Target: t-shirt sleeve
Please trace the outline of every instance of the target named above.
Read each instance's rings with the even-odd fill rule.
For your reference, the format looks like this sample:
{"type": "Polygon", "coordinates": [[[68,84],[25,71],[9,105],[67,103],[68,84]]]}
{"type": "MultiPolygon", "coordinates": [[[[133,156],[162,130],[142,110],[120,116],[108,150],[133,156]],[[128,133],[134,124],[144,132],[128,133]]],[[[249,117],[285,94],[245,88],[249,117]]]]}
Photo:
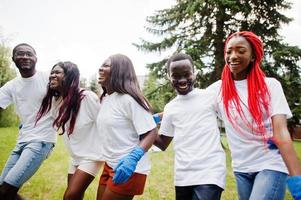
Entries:
{"type": "Polygon", "coordinates": [[[219,80],[207,87],[206,90],[210,94],[212,102],[212,104],[214,111],[218,118],[222,120],[221,113],[219,106],[221,104],[222,106],[221,93],[221,80],[219,80]]]}
{"type": "Polygon", "coordinates": [[[126,108],[128,115],[129,118],[132,122],[134,127],[137,132],[138,135],[140,135],[144,134],[149,131],[155,128],[156,126],[156,124],[153,118],[151,113],[146,110],[137,102],[130,96],[128,95],[126,99],[127,99],[126,108]]]}
{"type": "Polygon", "coordinates": [[[94,92],[90,91],[86,91],[85,94],[85,96],[83,100],[85,102],[83,102],[85,106],[86,111],[88,115],[91,120],[96,121],[100,108],[100,102],[98,97],[94,92]]]}
{"type": "Polygon", "coordinates": [[[292,116],[292,114],[288,104],[285,96],[281,85],[280,82],[275,79],[272,79],[270,88],[271,100],[271,116],[273,116],[279,114],[285,114],[287,118],[291,118],[292,116]]]}
{"type": "Polygon", "coordinates": [[[167,104],[164,109],[163,116],[160,127],[159,133],[166,136],[173,137],[174,137],[174,127],[172,123],[172,117],[171,113],[170,113],[168,108],[168,104],[167,104]]]}
{"type": "Polygon", "coordinates": [[[3,86],[0,88],[0,107],[4,109],[8,107],[13,101],[13,99],[11,91],[11,85],[9,81],[8,83],[7,83],[3,86]]]}

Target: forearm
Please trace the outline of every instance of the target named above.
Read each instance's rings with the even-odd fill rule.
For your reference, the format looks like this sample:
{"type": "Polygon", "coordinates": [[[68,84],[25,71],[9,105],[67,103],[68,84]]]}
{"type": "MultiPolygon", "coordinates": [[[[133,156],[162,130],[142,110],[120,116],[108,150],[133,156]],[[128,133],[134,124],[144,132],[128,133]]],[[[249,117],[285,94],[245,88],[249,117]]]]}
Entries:
{"type": "Polygon", "coordinates": [[[300,161],[299,161],[295,150],[293,145],[292,141],[288,132],[284,132],[281,134],[277,134],[275,138],[275,141],[278,148],[287,167],[289,172],[289,175],[292,176],[301,175],[301,170],[300,161]]]}
{"type": "Polygon", "coordinates": [[[146,153],[153,144],[156,139],[157,135],[158,135],[157,133],[157,129],[155,129],[157,128],[153,129],[142,136],[140,141],[139,146],[144,149],[144,150],[146,153]]]}
{"type": "Polygon", "coordinates": [[[165,151],[169,145],[172,139],[172,137],[168,137],[163,135],[157,135],[156,139],[154,143],[154,145],[161,149],[163,151],[165,151]]]}
{"type": "Polygon", "coordinates": [[[291,138],[287,128],[286,117],[286,115],[282,115],[280,114],[272,117],[273,133],[273,135],[274,141],[279,150],[286,165],[288,169],[290,176],[292,176],[301,175],[301,168],[299,160],[298,160],[296,152],[295,152],[291,138]]]}

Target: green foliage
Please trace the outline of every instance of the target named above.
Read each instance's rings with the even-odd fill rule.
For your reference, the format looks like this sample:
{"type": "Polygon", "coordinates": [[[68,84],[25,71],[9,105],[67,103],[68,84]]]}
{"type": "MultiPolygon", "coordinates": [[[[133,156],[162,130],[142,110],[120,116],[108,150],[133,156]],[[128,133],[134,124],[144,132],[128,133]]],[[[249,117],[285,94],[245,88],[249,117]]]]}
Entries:
{"type": "Polygon", "coordinates": [[[16,114],[15,113],[14,107],[15,106],[11,105],[9,107],[4,110],[1,110],[0,108],[0,127],[4,127],[17,126],[19,124],[19,120],[16,114]]]}
{"type": "Polygon", "coordinates": [[[97,81],[97,76],[95,75],[91,77],[89,89],[99,95],[100,93],[100,86],[97,81]]]}
{"type": "MultiPolygon", "coordinates": [[[[0,45],[0,87],[2,87],[6,82],[10,80],[16,76],[16,72],[9,66],[11,66],[11,62],[10,49],[4,44],[6,43],[2,41],[0,45]]],[[[5,127],[12,126],[18,124],[18,119],[15,113],[12,105],[5,110],[0,109],[0,127],[5,127]]]]}
{"type": "MultiPolygon", "coordinates": [[[[141,39],[140,44],[134,44],[139,50],[149,52],[160,52],[173,49],[178,52],[184,52],[191,55],[199,72],[196,84],[200,87],[205,87],[220,78],[224,62],[224,41],[228,35],[238,30],[242,31],[245,30],[252,31],[261,37],[265,46],[265,58],[262,64],[266,72],[267,76],[272,76],[281,81],[287,98],[294,115],[293,124],[297,122],[297,118],[300,118],[300,109],[296,108],[300,101],[301,93],[295,91],[300,91],[300,77],[301,71],[299,62],[301,58],[300,55],[301,49],[295,46],[290,46],[283,42],[283,38],[278,33],[281,25],[289,23],[292,19],[285,16],[281,12],[290,8],[291,4],[286,0],[269,0],[265,1],[249,0],[176,0],[176,4],[167,9],[159,10],[153,15],[147,18],[147,26],[146,30],[159,38],[156,42],[148,41],[141,39]]],[[[166,58],[155,63],[147,65],[151,72],[159,79],[164,78],[166,74],[164,67],[167,60],[166,58]]]]}
{"type": "Polygon", "coordinates": [[[10,53],[10,49],[6,46],[4,42],[1,42],[0,47],[0,87],[2,87],[6,82],[10,80],[14,77],[16,76],[16,74],[14,70],[10,67],[11,65],[10,59],[11,61],[10,53]]]}
{"type": "Polygon", "coordinates": [[[175,96],[175,92],[172,89],[170,84],[168,80],[163,80],[163,83],[160,83],[157,79],[155,75],[151,73],[145,83],[144,89],[143,92],[146,97],[150,102],[155,113],[156,112],[162,112],[166,103],[167,102],[168,102],[175,96]]]}
{"type": "Polygon", "coordinates": [[[87,79],[85,78],[81,78],[80,81],[80,87],[83,88],[87,88],[87,79]]]}

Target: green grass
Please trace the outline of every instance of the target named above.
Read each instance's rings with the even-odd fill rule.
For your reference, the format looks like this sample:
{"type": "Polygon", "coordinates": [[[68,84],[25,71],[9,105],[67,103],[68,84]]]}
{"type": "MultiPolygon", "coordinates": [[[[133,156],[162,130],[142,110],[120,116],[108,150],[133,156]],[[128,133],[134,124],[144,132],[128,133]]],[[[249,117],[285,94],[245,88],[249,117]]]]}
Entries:
{"type": "MultiPolygon", "coordinates": [[[[58,142],[50,157],[46,160],[35,175],[27,182],[23,186],[20,191],[20,194],[30,200],[61,200],[66,186],[66,181],[69,156],[63,144],[61,137],[58,137],[58,142]]],[[[171,200],[175,199],[174,193],[173,176],[173,152],[170,146],[166,152],[151,152],[152,169],[147,181],[144,194],[140,196],[136,196],[134,200],[171,200]]],[[[2,170],[10,152],[15,145],[17,136],[17,128],[0,128],[0,172],[2,170]]],[[[226,150],[227,154],[227,179],[226,188],[222,195],[222,200],[232,200],[237,199],[237,195],[235,182],[231,166],[231,162],[229,154],[229,150],[226,150]]],[[[85,194],[85,200],[95,200],[99,177],[97,177],[88,188],[85,194]]],[[[295,147],[300,160],[301,158],[301,142],[294,142],[295,147]]],[[[292,199],[292,198],[287,191],[286,199],[292,199]]],[[[225,138],[223,138],[223,143],[227,148],[227,144],[225,138]]]]}

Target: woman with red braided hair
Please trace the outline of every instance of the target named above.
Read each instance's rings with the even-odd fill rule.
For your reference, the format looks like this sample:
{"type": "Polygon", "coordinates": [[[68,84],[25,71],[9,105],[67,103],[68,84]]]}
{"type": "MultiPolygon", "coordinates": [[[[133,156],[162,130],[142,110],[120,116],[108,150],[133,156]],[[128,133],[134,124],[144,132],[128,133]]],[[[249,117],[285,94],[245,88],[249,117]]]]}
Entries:
{"type": "Polygon", "coordinates": [[[222,74],[222,80],[213,83],[208,89],[217,91],[217,102],[216,106],[218,114],[224,122],[229,145],[231,152],[233,169],[236,180],[239,198],[241,200],[256,200],[275,199],[279,200],[284,199],[286,187],[286,179],[290,190],[295,199],[301,199],[301,168],[287,128],[286,119],[292,116],[291,112],[282,89],[280,82],[273,78],[266,77],[260,66],[263,56],[263,44],[260,38],[252,32],[244,31],[234,33],[226,39],[224,51],[225,65],[222,74]],[[286,178],[289,172],[290,177],[286,178]]]}
{"type": "Polygon", "coordinates": [[[96,122],[97,117],[100,107],[99,98],[94,92],[81,89],[79,82],[80,74],[76,64],[69,62],[59,62],[53,66],[50,74],[47,94],[44,98],[37,116],[37,121],[41,119],[42,116],[51,111],[54,120],[53,125],[55,127],[60,131],[66,146],[71,156],[68,172],[67,187],[63,199],[68,200],[83,199],[85,191],[94,178],[98,173],[103,163],[102,161],[101,139],[97,129],[96,122]]]}

